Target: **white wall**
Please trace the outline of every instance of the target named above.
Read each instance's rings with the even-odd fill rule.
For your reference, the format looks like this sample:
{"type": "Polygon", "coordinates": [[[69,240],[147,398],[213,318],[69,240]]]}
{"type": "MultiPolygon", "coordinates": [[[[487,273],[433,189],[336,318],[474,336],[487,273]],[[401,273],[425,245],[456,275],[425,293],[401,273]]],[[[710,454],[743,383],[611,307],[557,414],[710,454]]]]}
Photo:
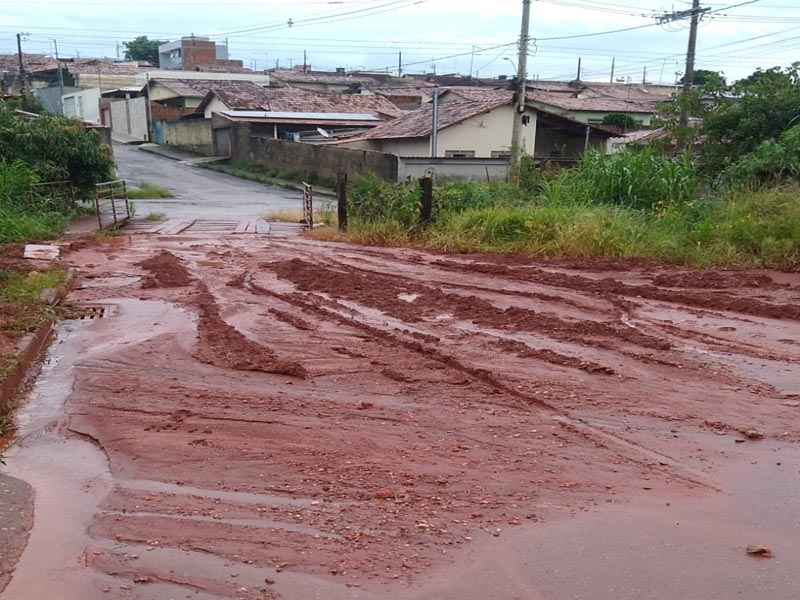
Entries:
{"type": "MultiPolygon", "coordinates": [[[[460,123],[439,131],[437,146],[437,157],[445,157],[446,151],[474,151],[474,158],[490,158],[493,152],[510,152],[514,109],[510,106],[503,106],[489,113],[476,116],[460,123]]],[[[430,139],[420,138],[389,140],[369,140],[370,143],[342,144],[346,147],[356,147],[370,149],[403,157],[430,157],[430,139]]],[[[525,152],[532,155],[535,147],[537,122],[535,111],[526,111],[531,120],[528,125],[523,127],[521,144],[525,152]]]]}
{"type": "Polygon", "coordinates": [[[99,107],[101,96],[100,88],[94,88],[73,93],[63,95],[64,116],[69,117],[76,118],[95,123],[100,123],[100,112],[99,107]]]}
{"type": "Polygon", "coordinates": [[[112,123],[112,132],[120,133],[138,140],[147,141],[148,135],[147,99],[143,97],[117,100],[110,103],[112,123]]]}

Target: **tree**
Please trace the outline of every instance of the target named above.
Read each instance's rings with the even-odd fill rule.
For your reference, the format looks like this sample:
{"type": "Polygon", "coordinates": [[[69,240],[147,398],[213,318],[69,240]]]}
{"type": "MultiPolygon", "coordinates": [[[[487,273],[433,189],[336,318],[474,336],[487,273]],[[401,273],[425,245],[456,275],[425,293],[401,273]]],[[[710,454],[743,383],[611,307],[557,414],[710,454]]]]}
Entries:
{"type": "Polygon", "coordinates": [[[147,61],[157,66],[159,63],[159,56],[158,47],[168,42],[161,40],[151,40],[146,36],[140,36],[129,42],[124,42],[125,49],[125,60],[147,61]]]}
{"type": "MultiPolygon", "coordinates": [[[[693,81],[693,85],[698,86],[709,86],[718,87],[727,85],[725,76],[720,72],[702,69],[694,70],[693,81]]],[[[684,83],[685,77],[681,77],[678,83],[682,85],[684,83]]]]}
{"type": "Polygon", "coordinates": [[[637,129],[639,124],[634,118],[627,114],[616,113],[605,115],[602,121],[603,125],[609,125],[617,127],[625,131],[629,131],[637,129]]]}
{"type": "Polygon", "coordinates": [[[787,129],[800,121],[800,63],[795,63],[790,67],[783,69],[777,67],[766,70],[758,70],[748,77],[737,82],[730,88],[729,93],[717,98],[706,115],[702,131],[706,138],[703,150],[704,169],[713,177],[743,156],[754,151],[765,141],[779,139],[787,129]]]}

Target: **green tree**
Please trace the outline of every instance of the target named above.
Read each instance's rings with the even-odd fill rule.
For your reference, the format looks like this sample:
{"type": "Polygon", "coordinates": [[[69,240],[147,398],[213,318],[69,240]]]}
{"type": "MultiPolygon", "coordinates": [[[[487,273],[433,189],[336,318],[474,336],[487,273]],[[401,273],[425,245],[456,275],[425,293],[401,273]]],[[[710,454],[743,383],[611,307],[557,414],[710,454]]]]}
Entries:
{"type": "Polygon", "coordinates": [[[159,63],[159,56],[158,47],[168,42],[161,40],[151,40],[146,36],[140,36],[129,42],[124,42],[125,50],[125,56],[126,60],[134,60],[147,61],[157,66],[159,63]]]}
{"type": "Polygon", "coordinates": [[[706,138],[702,153],[704,168],[710,175],[715,176],[743,156],[755,151],[765,140],[778,140],[788,128],[800,121],[800,63],[795,63],[790,67],[783,69],[777,67],[766,70],[758,70],[748,77],[737,82],[730,88],[729,93],[716,98],[705,117],[702,131],[706,138]]]}
{"type": "Polygon", "coordinates": [[[605,125],[610,125],[628,131],[636,129],[638,125],[637,121],[629,115],[620,113],[615,113],[604,116],[602,123],[605,125]]]}
{"type": "MultiPolygon", "coordinates": [[[[693,85],[698,86],[711,86],[718,87],[727,85],[725,76],[720,72],[702,69],[694,70],[693,81],[693,85]]],[[[686,79],[682,76],[678,83],[682,85],[686,79]]]]}

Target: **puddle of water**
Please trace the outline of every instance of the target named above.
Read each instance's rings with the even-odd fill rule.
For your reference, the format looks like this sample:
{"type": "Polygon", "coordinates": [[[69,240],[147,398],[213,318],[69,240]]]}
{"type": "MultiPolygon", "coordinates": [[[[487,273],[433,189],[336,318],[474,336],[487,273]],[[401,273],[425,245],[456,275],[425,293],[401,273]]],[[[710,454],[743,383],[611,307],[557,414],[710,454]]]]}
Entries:
{"type": "Polygon", "coordinates": [[[122,275],[118,276],[97,277],[89,279],[76,288],[79,289],[110,288],[119,287],[125,287],[136,283],[141,280],[141,276],[130,275],[122,275]]]}
{"type": "Polygon", "coordinates": [[[683,350],[703,356],[709,356],[733,368],[743,375],[761,382],[770,385],[786,396],[800,395],[800,371],[794,362],[752,357],[738,354],[716,352],[696,347],[686,346],[683,350]]]}
{"type": "Polygon", "coordinates": [[[88,538],[87,530],[98,507],[114,485],[105,453],[93,443],[84,439],[65,437],[63,424],[68,418],[63,408],[73,389],[75,368],[83,361],[98,357],[112,348],[137,343],[171,330],[185,329],[188,315],[165,303],[125,300],[114,303],[119,307],[117,318],[85,321],[67,321],[57,325],[55,340],[49,349],[41,373],[28,398],[18,411],[19,442],[7,453],[7,473],[30,484],[35,489],[34,523],[27,546],[3,595],[4,599],[90,600],[108,597],[97,590],[93,571],[86,568],[85,554],[88,544],[98,544],[88,538]]]}

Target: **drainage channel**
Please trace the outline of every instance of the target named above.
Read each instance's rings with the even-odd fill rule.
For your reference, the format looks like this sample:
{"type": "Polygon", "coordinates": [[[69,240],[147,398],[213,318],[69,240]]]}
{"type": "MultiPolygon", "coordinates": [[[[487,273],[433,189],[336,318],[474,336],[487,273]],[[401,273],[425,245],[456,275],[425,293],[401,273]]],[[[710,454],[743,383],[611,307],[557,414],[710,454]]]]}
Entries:
{"type": "Polygon", "coordinates": [[[28,483],[35,491],[34,522],[27,545],[13,573],[12,579],[0,596],[4,599],[37,599],[42,598],[96,600],[109,597],[98,583],[103,576],[92,569],[86,559],[87,553],[100,544],[89,537],[88,530],[100,505],[116,484],[105,451],[89,440],[70,434],[70,402],[80,411],[80,399],[72,397],[77,367],[159,335],[170,334],[178,335],[193,328],[190,315],[167,303],[121,299],[112,305],[67,305],[65,319],[58,324],[40,374],[26,400],[17,412],[18,442],[7,452],[5,474],[28,483]]]}

